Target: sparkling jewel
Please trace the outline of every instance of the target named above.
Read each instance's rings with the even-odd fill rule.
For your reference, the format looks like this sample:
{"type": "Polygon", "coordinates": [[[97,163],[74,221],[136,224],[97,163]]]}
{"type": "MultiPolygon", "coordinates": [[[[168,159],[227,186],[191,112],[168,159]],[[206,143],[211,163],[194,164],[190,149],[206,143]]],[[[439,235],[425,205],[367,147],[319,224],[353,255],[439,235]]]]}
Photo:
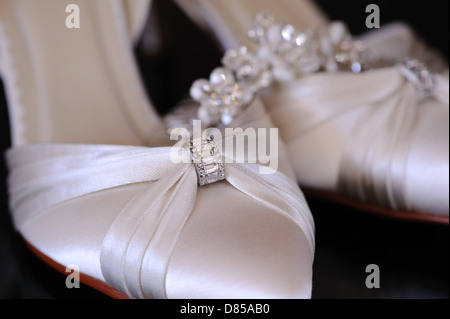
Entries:
{"type": "Polygon", "coordinates": [[[293,37],[295,30],[293,26],[291,25],[285,25],[281,31],[281,35],[284,41],[288,41],[289,43],[293,37]]]}
{"type": "Polygon", "coordinates": [[[194,164],[197,174],[198,180],[198,184],[202,186],[216,182],[225,179],[225,169],[222,156],[213,138],[209,138],[205,140],[196,140],[192,141],[189,148],[191,155],[191,160],[194,164]]]}
{"type": "Polygon", "coordinates": [[[228,50],[223,57],[222,62],[227,68],[234,72],[236,80],[240,87],[249,89],[255,91],[256,91],[271,84],[267,77],[271,76],[268,72],[269,66],[256,56],[248,52],[247,47],[242,47],[238,50],[228,50]]]}
{"type": "Polygon", "coordinates": [[[307,40],[307,35],[305,33],[301,33],[297,35],[295,39],[295,42],[297,46],[301,46],[305,44],[307,40]]]}
{"type": "Polygon", "coordinates": [[[207,93],[210,89],[208,80],[204,79],[197,79],[192,85],[190,90],[190,94],[192,98],[199,101],[207,96],[207,93]]]}
{"type": "Polygon", "coordinates": [[[433,74],[429,71],[425,64],[415,59],[407,59],[398,64],[401,74],[416,87],[418,94],[418,100],[420,101],[428,97],[433,92],[435,85],[433,74]]]}
{"type": "Polygon", "coordinates": [[[327,27],[313,31],[309,30],[297,30],[290,24],[283,25],[275,23],[273,17],[269,17],[266,12],[262,18],[258,17],[254,25],[254,30],[264,31],[251,39],[259,45],[258,51],[260,58],[269,64],[273,72],[275,79],[279,81],[287,81],[292,79],[293,75],[298,76],[323,70],[330,72],[334,72],[340,70],[350,70],[355,73],[361,72],[364,68],[365,46],[359,41],[354,41],[349,34],[345,25],[341,22],[336,22],[332,23],[327,27]]]}
{"type": "Polygon", "coordinates": [[[228,125],[233,121],[233,115],[227,112],[224,112],[221,116],[221,121],[223,124],[228,125]]]}
{"type": "Polygon", "coordinates": [[[234,77],[231,71],[227,69],[222,67],[217,67],[219,68],[214,69],[211,74],[210,77],[210,83],[214,85],[219,85],[226,86],[234,83],[234,77]]]}

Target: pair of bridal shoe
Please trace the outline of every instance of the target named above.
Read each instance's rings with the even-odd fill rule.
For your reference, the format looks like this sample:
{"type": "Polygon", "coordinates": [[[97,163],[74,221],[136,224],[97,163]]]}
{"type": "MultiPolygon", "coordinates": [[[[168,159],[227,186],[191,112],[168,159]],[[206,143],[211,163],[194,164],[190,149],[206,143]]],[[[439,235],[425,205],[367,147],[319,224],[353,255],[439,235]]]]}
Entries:
{"type": "MultiPolygon", "coordinates": [[[[394,52],[390,43],[400,41],[381,32],[363,37],[363,46],[345,33],[340,24],[330,24],[311,1],[177,1],[194,20],[213,31],[228,50],[223,60],[224,66],[212,71],[210,78],[197,81],[192,85],[193,109],[182,107],[180,114],[168,115],[169,128],[165,126],[145,95],[132,54],[132,45],[139,35],[149,3],[145,1],[75,1],[83,17],[80,29],[68,29],[64,24],[65,5],[56,0],[24,1],[0,0],[0,68],[7,94],[13,142],[8,154],[10,206],[15,226],[33,250],[58,269],[76,264],[86,282],[114,297],[149,298],[307,298],[311,296],[314,247],[314,225],[311,213],[297,183],[321,196],[408,218],[448,222],[448,75],[445,63],[436,63],[431,72],[415,59],[397,62],[408,55],[429,62],[428,50],[401,26],[394,33],[404,43],[394,52]],[[222,132],[227,128],[242,129],[242,135],[257,129],[279,128],[278,154],[270,154],[268,161],[237,161],[233,153],[220,152],[206,136],[185,147],[168,139],[167,129],[182,125],[180,132],[192,132],[192,119],[199,119],[222,132]],[[215,174],[210,180],[195,163],[173,161],[172,154],[187,152],[193,156],[199,144],[201,162],[215,174]],[[366,51],[390,61],[375,67],[364,60],[366,51]],[[261,174],[271,160],[278,163],[276,172],[261,174]],[[262,14],[253,26],[253,17],[263,10],[271,11],[274,15],[262,14]]],[[[247,152],[260,141],[247,142],[243,148],[247,152]]]]}
{"type": "Polygon", "coordinates": [[[177,2],[199,26],[214,34],[225,49],[235,48],[226,52],[223,61],[233,70],[229,57],[239,55],[241,69],[255,64],[261,74],[270,72],[273,78],[269,89],[261,89],[259,93],[284,142],[298,182],[306,194],[338,202],[364,210],[398,218],[448,224],[449,206],[449,148],[448,65],[403,23],[393,23],[355,38],[350,36],[342,23],[329,21],[311,1],[279,1],[267,5],[268,12],[261,11],[256,1],[178,0],[177,2]],[[249,16],[256,16],[255,24],[248,20],[249,16]]]}
{"type": "MultiPolygon", "coordinates": [[[[146,298],[307,298],[311,297],[314,244],[314,225],[311,213],[297,184],[281,141],[272,141],[280,147],[269,157],[278,163],[277,170],[263,175],[265,163],[236,161],[233,154],[221,154],[208,138],[192,141],[199,148],[200,161],[208,171],[204,173],[195,163],[173,161],[173,153],[195,152],[193,147],[173,147],[162,121],[153,109],[142,86],[131,48],[143,24],[143,13],[149,5],[149,1],[93,0],[73,0],[81,16],[79,28],[68,28],[64,22],[71,12],[66,12],[66,3],[56,0],[0,0],[0,68],[5,87],[11,126],[12,145],[6,156],[9,172],[8,183],[11,213],[15,227],[30,247],[49,264],[62,271],[68,266],[78,268],[83,282],[115,297],[146,298]]],[[[231,123],[230,127],[259,130],[274,127],[261,101],[255,98],[247,109],[231,123]]]]}

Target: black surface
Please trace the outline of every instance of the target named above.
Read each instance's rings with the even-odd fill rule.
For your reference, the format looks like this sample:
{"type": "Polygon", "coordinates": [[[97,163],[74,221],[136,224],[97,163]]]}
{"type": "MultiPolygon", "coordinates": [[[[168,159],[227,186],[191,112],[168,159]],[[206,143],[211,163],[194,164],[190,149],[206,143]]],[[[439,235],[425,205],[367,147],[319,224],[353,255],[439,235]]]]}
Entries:
{"type": "MultiPolygon", "coordinates": [[[[316,200],[308,199],[316,222],[316,254],[314,266],[313,298],[448,298],[448,280],[449,252],[448,227],[387,219],[316,200]],[[380,289],[368,289],[365,285],[365,269],[368,264],[377,264],[380,268],[380,289]]],[[[160,30],[163,36],[161,53],[154,54],[145,49],[142,43],[137,51],[137,56],[148,91],[158,111],[164,113],[187,94],[190,84],[197,78],[207,76],[211,70],[219,64],[220,53],[211,39],[204,35],[175,7],[169,1],[156,0],[160,30]]],[[[0,298],[84,298],[107,299],[104,295],[85,286],[70,290],[65,287],[65,277],[46,266],[30,253],[12,227],[7,208],[6,185],[3,181],[0,185],[1,214],[0,220],[0,298]]],[[[380,5],[382,23],[399,20],[406,21],[434,47],[438,48],[448,60],[448,1],[436,0],[411,4],[405,1],[317,1],[331,19],[345,20],[355,35],[365,31],[365,7],[369,2],[380,5]]],[[[0,89],[0,151],[4,152],[10,146],[7,113],[3,93],[0,89]]],[[[6,181],[6,170],[3,161],[0,168],[0,180],[6,181]]]]}

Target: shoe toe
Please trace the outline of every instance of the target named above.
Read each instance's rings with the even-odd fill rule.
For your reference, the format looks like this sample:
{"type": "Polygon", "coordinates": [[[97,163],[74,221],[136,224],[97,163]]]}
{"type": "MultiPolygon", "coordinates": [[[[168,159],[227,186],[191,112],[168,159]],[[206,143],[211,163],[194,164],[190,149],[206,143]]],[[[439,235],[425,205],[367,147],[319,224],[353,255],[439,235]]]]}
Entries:
{"type": "Polygon", "coordinates": [[[266,298],[310,298],[311,288],[313,252],[303,230],[293,221],[258,202],[225,183],[214,186],[214,192],[221,195],[217,197],[211,195],[212,188],[199,190],[200,201],[196,202],[196,209],[186,225],[170,261],[166,281],[166,291],[169,298],[239,298],[243,299],[266,298]],[[202,196],[204,191],[208,191],[210,196],[202,196]]]}

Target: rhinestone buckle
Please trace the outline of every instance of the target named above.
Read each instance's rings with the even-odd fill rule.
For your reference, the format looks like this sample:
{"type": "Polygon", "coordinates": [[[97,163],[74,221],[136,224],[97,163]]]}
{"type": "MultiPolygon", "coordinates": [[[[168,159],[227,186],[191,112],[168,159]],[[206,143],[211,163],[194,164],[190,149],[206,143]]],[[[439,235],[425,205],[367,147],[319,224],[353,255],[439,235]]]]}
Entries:
{"type": "Polygon", "coordinates": [[[225,169],[223,159],[217,145],[214,141],[214,137],[212,136],[205,140],[197,139],[190,142],[189,148],[191,156],[191,160],[195,167],[198,178],[198,185],[202,186],[220,181],[225,179],[225,169]]]}
{"type": "Polygon", "coordinates": [[[424,63],[423,63],[415,59],[408,58],[398,64],[401,74],[416,87],[419,102],[425,99],[432,94],[435,86],[433,74],[431,72],[424,63]]]}

